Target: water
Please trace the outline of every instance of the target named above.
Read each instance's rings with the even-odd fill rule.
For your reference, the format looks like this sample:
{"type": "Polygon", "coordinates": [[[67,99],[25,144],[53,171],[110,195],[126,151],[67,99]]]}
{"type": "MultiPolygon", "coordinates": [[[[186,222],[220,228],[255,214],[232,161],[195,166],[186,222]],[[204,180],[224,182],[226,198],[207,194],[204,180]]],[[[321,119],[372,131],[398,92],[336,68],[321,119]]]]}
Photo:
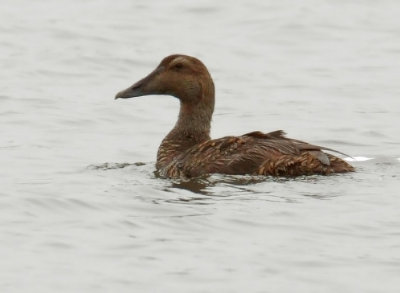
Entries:
{"type": "Polygon", "coordinates": [[[8,292],[294,292],[398,292],[400,288],[399,180],[400,176],[399,126],[400,26],[398,1],[198,1],[44,1],[17,0],[0,3],[0,81],[0,179],[0,291],[8,292]],[[289,136],[340,150],[355,157],[356,173],[326,177],[316,176],[293,179],[223,176],[217,175],[188,182],[157,179],[153,172],[156,151],[161,140],[175,122],[179,104],[172,97],[156,96],[119,101],[113,101],[114,94],[149,73],[162,58],[173,53],[182,53],[197,56],[207,65],[215,81],[217,97],[212,136],[217,137],[256,130],[269,131],[284,129],[289,136]]]}

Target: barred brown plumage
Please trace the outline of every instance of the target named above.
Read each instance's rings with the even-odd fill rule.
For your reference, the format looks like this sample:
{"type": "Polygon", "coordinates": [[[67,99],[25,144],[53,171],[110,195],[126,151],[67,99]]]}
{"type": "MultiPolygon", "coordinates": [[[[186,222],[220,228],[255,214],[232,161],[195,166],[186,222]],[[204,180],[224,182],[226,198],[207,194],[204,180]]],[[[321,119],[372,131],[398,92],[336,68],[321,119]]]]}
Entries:
{"type": "Polygon", "coordinates": [[[181,104],[178,120],[175,126],[163,140],[158,150],[156,167],[161,177],[176,178],[190,178],[212,173],[233,174],[244,174],[282,176],[294,176],[303,175],[341,173],[354,171],[354,168],[345,161],[333,155],[323,152],[323,150],[333,151],[335,150],[284,137],[285,133],[281,130],[265,133],[258,131],[251,132],[238,137],[230,136],[212,140],[209,135],[211,120],[214,109],[214,84],[208,71],[201,61],[193,57],[184,55],[172,55],[165,58],[154,71],[125,90],[118,93],[115,98],[128,98],[147,95],[171,95],[177,97],[181,104]]]}

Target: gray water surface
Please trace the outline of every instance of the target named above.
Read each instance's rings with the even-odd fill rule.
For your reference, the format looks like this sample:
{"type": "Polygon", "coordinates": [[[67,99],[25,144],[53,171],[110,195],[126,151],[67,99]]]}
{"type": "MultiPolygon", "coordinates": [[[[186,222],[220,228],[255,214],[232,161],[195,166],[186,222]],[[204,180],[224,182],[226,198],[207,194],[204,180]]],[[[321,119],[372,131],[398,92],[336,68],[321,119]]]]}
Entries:
{"type": "Polygon", "coordinates": [[[155,1],[4,0],[0,5],[0,181],[0,292],[387,292],[400,292],[400,135],[399,128],[400,106],[400,5],[398,1],[155,1]],[[237,135],[256,130],[267,132],[283,128],[291,137],[326,146],[350,154],[357,172],[343,175],[302,177],[294,179],[215,175],[191,181],[165,180],[154,176],[154,162],[159,143],[175,123],[179,105],[176,99],[166,96],[150,96],[120,101],[113,101],[114,94],[148,74],[166,55],[182,53],[199,57],[210,70],[216,85],[216,108],[211,136],[237,135]]]}

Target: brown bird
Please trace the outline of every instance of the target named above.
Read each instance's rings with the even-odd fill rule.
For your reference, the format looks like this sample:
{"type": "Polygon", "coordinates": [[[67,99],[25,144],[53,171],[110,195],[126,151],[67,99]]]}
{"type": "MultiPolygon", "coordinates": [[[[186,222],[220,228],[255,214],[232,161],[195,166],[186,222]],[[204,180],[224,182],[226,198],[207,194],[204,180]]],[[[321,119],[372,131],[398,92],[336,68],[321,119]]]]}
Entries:
{"type": "Polygon", "coordinates": [[[175,126],[163,140],[158,150],[156,166],[158,172],[162,177],[175,178],[189,178],[213,173],[232,174],[242,174],[284,176],[341,173],[354,171],[353,167],[343,160],[321,150],[335,151],[335,150],[284,137],[284,132],[280,130],[268,133],[264,133],[257,131],[248,133],[241,136],[230,136],[211,140],[210,135],[210,127],[214,106],[215,93],[213,81],[207,69],[201,61],[193,57],[184,55],[172,55],[163,59],[156,69],[147,76],[116,95],[115,99],[151,95],[170,95],[180,99],[180,110],[178,120],[175,126]]]}

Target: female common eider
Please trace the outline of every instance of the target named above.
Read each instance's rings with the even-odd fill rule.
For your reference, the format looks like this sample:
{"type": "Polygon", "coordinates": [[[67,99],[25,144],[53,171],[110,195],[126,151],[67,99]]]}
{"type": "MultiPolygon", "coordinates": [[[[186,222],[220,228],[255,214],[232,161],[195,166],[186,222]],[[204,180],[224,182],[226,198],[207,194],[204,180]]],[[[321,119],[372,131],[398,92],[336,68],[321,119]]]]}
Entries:
{"type": "Polygon", "coordinates": [[[281,130],[268,133],[264,133],[257,131],[248,133],[241,136],[229,136],[217,139],[211,139],[209,135],[211,118],[214,110],[214,86],[213,81],[207,69],[200,60],[190,56],[182,55],[172,55],[163,59],[157,68],[146,77],[116,95],[115,99],[151,95],[170,95],[180,99],[180,110],[178,120],[175,126],[163,140],[158,150],[156,166],[158,172],[162,177],[175,178],[190,178],[212,173],[284,176],[341,173],[354,171],[354,168],[342,159],[322,151],[331,149],[309,144],[295,139],[286,138],[281,130]]]}

